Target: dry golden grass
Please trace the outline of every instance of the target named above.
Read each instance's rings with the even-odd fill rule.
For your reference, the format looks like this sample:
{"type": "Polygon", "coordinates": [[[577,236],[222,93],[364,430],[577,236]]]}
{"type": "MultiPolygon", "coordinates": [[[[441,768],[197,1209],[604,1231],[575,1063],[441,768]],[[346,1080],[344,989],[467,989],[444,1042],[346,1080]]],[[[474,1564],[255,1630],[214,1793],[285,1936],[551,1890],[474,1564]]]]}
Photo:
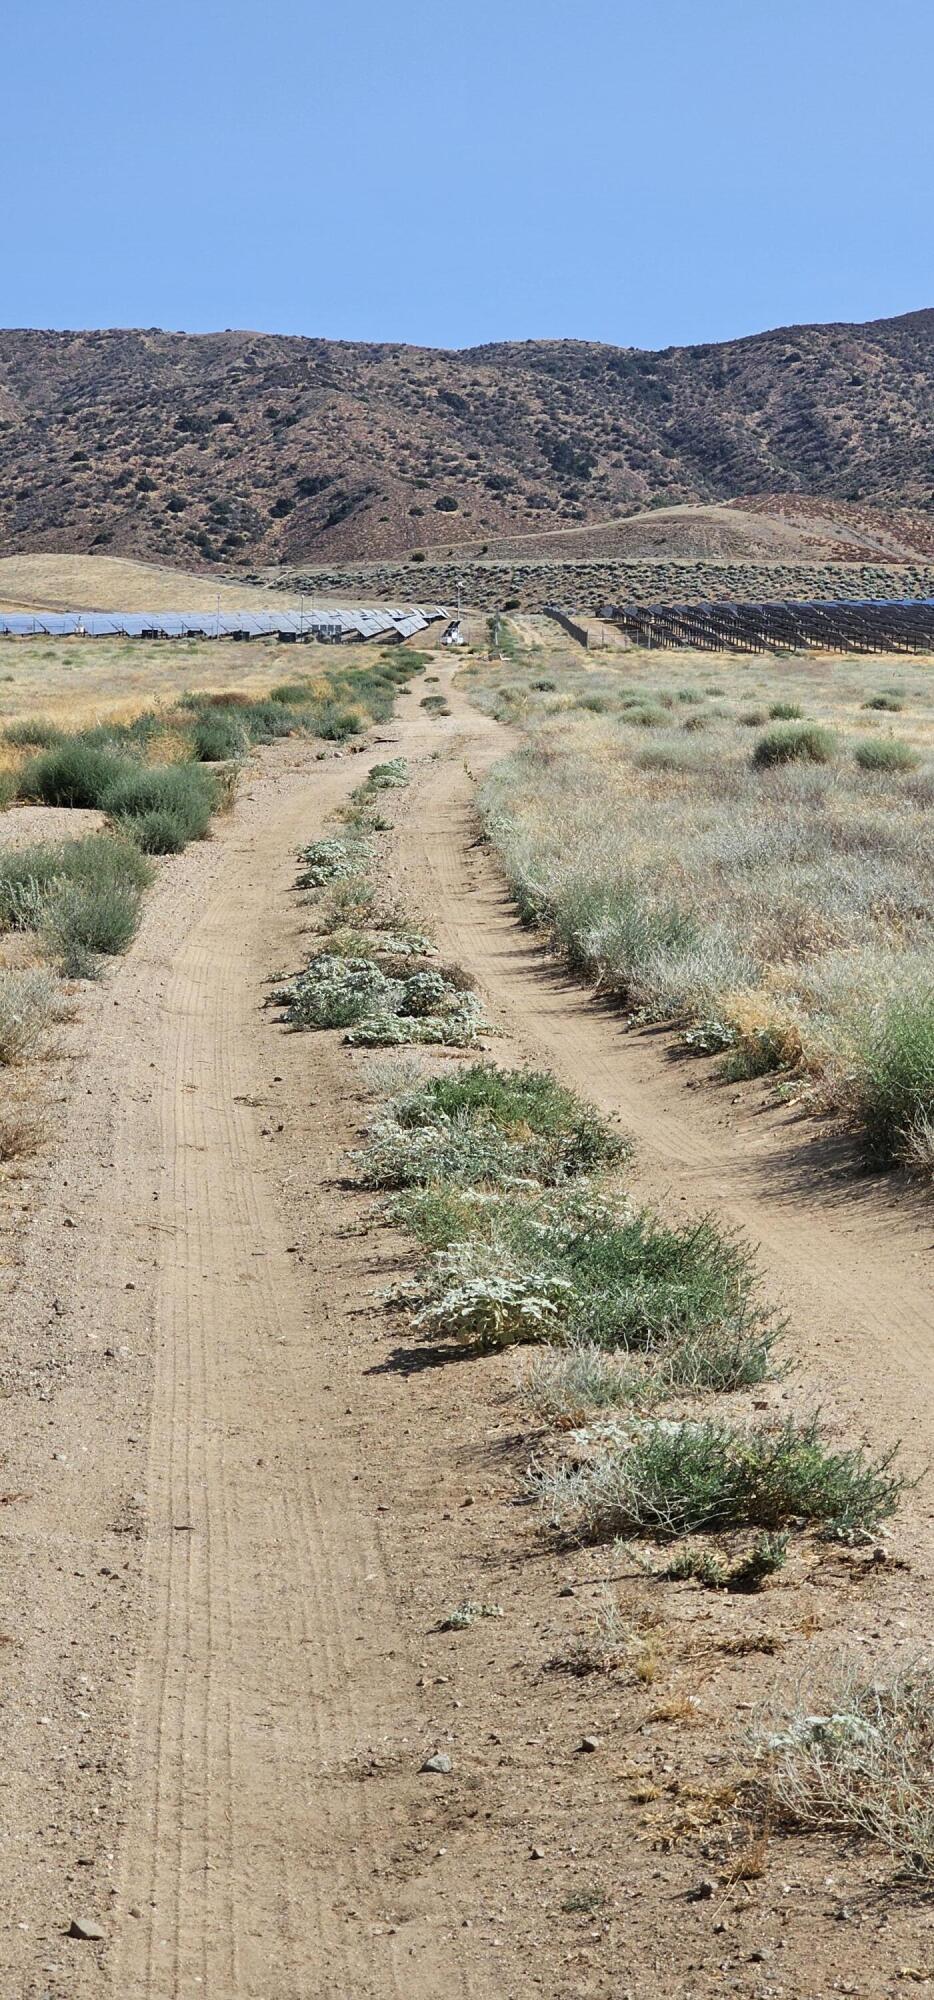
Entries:
{"type": "MultiPolygon", "coordinates": [[[[40,637],[24,639],[0,639],[0,733],[4,724],[40,714],[64,730],[83,728],[105,720],[131,721],[142,712],[156,707],[174,708],[181,695],[193,690],[241,694],[248,700],[265,694],[278,682],[310,674],[322,693],[329,691],[323,663],[318,649],[280,647],[274,640],[244,643],[207,641],[153,642],[115,638],[54,639],[40,637]]],[[[373,663],[381,649],[360,644],[333,649],[327,657],[342,670],[373,663]]],[[[0,744],[0,762],[19,762],[0,744]]]]}
{"type": "Polygon", "coordinates": [[[219,602],[222,609],[298,606],[299,598],[232,580],[228,581],[127,558],[58,553],[32,553],[0,558],[0,610],[99,611],[187,610],[212,612],[219,602]]]}
{"type": "Polygon", "coordinates": [[[19,1159],[34,1156],[48,1140],[52,1128],[47,1110],[33,1108],[14,1100],[0,1101],[0,1162],[7,1164],[19,1159]]]}
{"type": "MultiPolygon", "coordinates": [[[[824,1104],[866,1119],[872,1065],[905,996],[923,1009],[934,994],[934,685],[928,656],[759,656],[632,650],[627,656],[569,655],[564,641],[523,646],[515,629],[505,638],[508,657],[466,666],[461,677],[479,705],[518,728],[524,752],[485,781],[482,808],[522,907],[546,928],[570,963],[643,1018],[681,1023],[701,1051],[720,1052],[733,1079],[785,1070],[809,1079],[824,1104]],[[866,770],[855,754],[865,744],[906,746],[914,767],[866,770]],[[753,753],[770,730],[813,753],[765,765],[753,753]]],[[[934,1103],[934,1016],[932,1012],[930,1078],[911,1098],[915,1115],[885,1129],[888,1152],[934,1172],[934,1103]]]]}

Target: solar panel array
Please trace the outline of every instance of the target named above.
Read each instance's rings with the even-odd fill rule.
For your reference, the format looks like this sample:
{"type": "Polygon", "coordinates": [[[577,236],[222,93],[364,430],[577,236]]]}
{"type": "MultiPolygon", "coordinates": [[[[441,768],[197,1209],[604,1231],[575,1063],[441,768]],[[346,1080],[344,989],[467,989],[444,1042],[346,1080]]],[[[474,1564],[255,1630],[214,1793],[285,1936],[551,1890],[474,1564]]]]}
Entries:
{"type": "Polygon", "coordinates": [[[871,599],[863,600],[823,600],[746,603],[722,602],[610,606],[602,607],[600,617],[614,624],[637,645],[760,652],[817,649],[847,652],[923,652],[934,650],[934,599],[871,599]]]}
{"type": "Polygon", "coordinates": [[[192,612],[160,612],[0,613],[0,636],[191,638],[251,639],[261,637],[339,641],[345,638],[370,639],[391,636],[406,640],[448,614],[442,606],[399,609],[331,609],[192,612]]]}

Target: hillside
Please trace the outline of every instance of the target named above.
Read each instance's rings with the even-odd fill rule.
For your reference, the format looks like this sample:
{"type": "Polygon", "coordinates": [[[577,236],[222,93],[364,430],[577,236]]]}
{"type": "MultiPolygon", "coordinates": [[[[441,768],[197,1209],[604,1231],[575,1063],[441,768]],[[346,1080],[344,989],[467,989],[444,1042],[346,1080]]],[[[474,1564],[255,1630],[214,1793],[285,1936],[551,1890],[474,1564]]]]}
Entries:
{"type": "MultiPolygon", "coordinates": [[[[336,561],[541,534],[611,521],[653,506],[796,494],[851,504],[854,516],[899,505],[927,511],[934,495],[934,310],[864,325],[784,329],[734,342],[651,353],[573,341],[511,343],[453,352],[231,332],[198,336],[151,331],[0,332],[0,550],[98,552],[197,567],[336,561]]],[[[846,530],[839,553],[865,558],[867,543],[846,530]]]]}

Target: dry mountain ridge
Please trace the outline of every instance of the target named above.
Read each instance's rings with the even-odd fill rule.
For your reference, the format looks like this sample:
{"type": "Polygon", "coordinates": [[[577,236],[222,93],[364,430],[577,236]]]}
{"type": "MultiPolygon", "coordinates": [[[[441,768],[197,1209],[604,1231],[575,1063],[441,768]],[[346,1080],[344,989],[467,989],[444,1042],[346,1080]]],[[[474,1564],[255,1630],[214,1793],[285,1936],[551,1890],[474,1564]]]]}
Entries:
{"type": "Polygon", "coordinates": [[[452,351],[233,332],[196,336],[158,331],[0,332],[0,551],[92,551],[192,566],[335,562],[578,528],[653,506],[724,502],[736,495],[806,495],[859,508],[934,507],[934,310],[866,324],[787,328],[721,344],[646,352],[575,341],[533,341],[452,351]]]}

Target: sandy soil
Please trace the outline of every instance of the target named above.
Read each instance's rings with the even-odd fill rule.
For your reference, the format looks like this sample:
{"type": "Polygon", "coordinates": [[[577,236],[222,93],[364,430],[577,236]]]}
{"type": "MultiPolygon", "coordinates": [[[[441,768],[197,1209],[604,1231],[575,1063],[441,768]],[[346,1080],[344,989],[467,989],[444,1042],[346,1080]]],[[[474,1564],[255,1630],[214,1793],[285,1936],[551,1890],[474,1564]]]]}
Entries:
{"type": "MultiPolygon", "coordinates": [[[[884,1562],[832,1550],[800,1557],[777,1587],[749,1600],[650,1583],[618,1551],[554,1549],[521,1491],[530,1441],[511,1393],[516,1362],[425,1357],[381,1296],[405,1267],[403,1251],[349,1180],[347,1152],[365,1119],[367,1065],[329,1036],[289,1036],[264,1005],[270,975],[300,962],[304,913],[291,892],[294,851],[358,779],[362,762],[287,744],[263,755],[244,797],[213,839],[165,865],[132,953],[82,1005],[70,1104],[8,1290],[0,1373],[4,1409],[0,1683],[4,1753],[0,1991],[21,2000],[381,2000],[384,1995],[482,1999],[895,1993],[934,1962],[930,1908],[891,1886],[885,1859],[764,1829],[741,1789],[749,1706],[782,1691],[843,1633],[874,1657],[924,1633],[932,1606],[930,1510],[922,1489],[884,1562]],[[580,1680],[551,1667],[588,1630],[607,1592],[655,1665],[580,1680]],[[465,1596],[499,1604],[504,1616],[443,1633],[444,1614],[465,1596]],[[65,1936],[74,1917],[98,1926],[99,1941],[65,1936]],[[420,1771],[439,1749],[453,1762],[447,1777],[420,1771]]],[[[914,1465],[931,1453],[930,1211],[891,1187],[855,1179],[816,1131],[766,1109],[755,1088],[729,1094],[671,1060],[665,1037],[631,1036],[555,971],[516,925],[471,816],[471,775],[504,740],[453,691],[451,719],[425,722],[414,690],[387,732],[416,764],[386,871],[480,984],[503,1032],[495,1054],[544,1058],[635,1132],[640,1192],[737,1220],[761,1241],[768,1282],[791,1310],[806,1383],[846,1434],[905,1439],[914,1465]]]]}

